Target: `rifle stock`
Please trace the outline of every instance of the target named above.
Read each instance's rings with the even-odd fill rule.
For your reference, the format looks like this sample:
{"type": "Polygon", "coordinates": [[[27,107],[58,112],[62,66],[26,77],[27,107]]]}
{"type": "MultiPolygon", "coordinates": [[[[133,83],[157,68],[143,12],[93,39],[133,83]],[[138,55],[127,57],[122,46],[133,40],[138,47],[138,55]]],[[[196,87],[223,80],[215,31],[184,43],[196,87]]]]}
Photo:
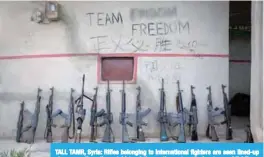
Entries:
{"type": "Polygon", "coordinates": [[[63,130],[61,138],[61,143],[68,143],[69,136],[69,132],[67,127],[66,126],[63,130]]]}
{"type": "Polygon", "coordinates": [[[210,126],[211,132],[211,140],[214,141],[219,141],[219,137],[218,136],[214,125],[212,125],[210,126]]]}

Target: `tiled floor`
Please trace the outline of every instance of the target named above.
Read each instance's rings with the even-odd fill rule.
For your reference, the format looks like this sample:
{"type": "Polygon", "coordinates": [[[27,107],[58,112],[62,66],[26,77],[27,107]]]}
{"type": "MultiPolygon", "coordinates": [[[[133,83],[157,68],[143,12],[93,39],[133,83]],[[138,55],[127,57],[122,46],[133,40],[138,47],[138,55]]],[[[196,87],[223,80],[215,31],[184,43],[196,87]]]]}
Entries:
{"type": "MultiPolygon", "coordinates": [[[[8,140],[0,140],[0,152],[2,151],[14,149],[21,149],[30,148],[31,153],[31,157],[49,157],[49,144],[48,144],[44,141],[38,141],[34,144],[33,145],[23,144],[24,143],[19,144],[14,141],[8,140]]],[[[222,135],[224,135],[223,131],[222,134],[220,131],[219,136],[219,137],[221,140],[221,142],[244,142],[246,135],[244,129],[246,124],[248,124],[248,120],[247,118],[243,118],[233,117],[232,120],[233,134],[233,138],[235,138],[231,141],[226,141],[222,139],[226,138],[222,135]]],[[[197,142],[212,142],[209,140],[205,137],[199,137],[199,141],[197,142]]],[[[159,142],[159,139],[147,139],[147,142],[151,143],[154,142],[159,142]]],[[[172,142],[176,142],[174,141],[169,141],[172,142]]]]}

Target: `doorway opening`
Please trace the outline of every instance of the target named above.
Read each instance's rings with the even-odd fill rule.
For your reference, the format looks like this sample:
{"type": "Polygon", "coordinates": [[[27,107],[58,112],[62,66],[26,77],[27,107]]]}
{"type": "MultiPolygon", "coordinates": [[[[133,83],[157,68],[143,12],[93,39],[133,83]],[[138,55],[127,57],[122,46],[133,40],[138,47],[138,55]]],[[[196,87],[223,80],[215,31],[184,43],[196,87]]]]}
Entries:
{"type": "Polygon", "coordinates": [[[251,1],[230,1],[229,24],[229,54],[230,58],[229,63],[229,98],[231,106],[232,124],[233,130],[237,130],[239,134],[241,131],[241,142],[246,139],[246,132],[244,131],[250,123],[250,87],[251,81],[250,83],[251,77],[251,1]]]}

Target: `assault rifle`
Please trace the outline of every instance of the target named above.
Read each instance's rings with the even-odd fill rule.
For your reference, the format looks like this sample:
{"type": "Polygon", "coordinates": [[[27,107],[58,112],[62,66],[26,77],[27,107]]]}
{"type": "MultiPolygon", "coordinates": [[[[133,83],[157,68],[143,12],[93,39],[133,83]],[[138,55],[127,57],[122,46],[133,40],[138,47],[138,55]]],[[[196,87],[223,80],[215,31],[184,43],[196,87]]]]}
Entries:
{"type": "Polygon", "coordinates": [[[215,117],[220,116],[224,114],[224,110],[223,108],[219,108],[217,107],[213,108],[212,99],[211,90],[211,86],[210,86],[205,89],[207,89],[209,93],[208,94],[207,102],[208,104],[207,103],[208,119],[208,125],[206,131],[206,136],[212,140],[213,141],[219,141],[219,140],[215,127],[215,125],[219,125],[221,123],[217,123],[215,120],[215,117]]]}
{"type": "Polygon", "coordinates": [[[137,124],[136,133],[136,140],[139,141],[145,141],[145,136],[143,130],[143,125],[146,126],[147,126],[147,122],[146,124],[143,120],[143,118],[146,116],[151,112],[151,109],[149,108],[144,111],[142,111],[141,105],[141,101],[140,97],[141,93],[141,89],[140,86],[136,88],[138,91],[136,103],[136,126],[137,124]]]}
{"type": "Polygon", "coordinates": [[[53,107],[53,101],[54,87],[52,87],[51,89],[50,87],[51,93],[51,94],[49,98],[49,102],[46,106],[46,111],[47,117],[46,126],[44,134],[44,139],[47,141],[45,142],[52,143],[53,139],[52,138],[52,129],[53,123],[52,119],[53,107]]]}
{"type": "Polygon", "coordinates": [[[189,121],[188,117],[193,116],[193,114],[187,110],[187,109],[183,107],[182,96],[182,90],[180,88],[180,83],[178,80],[177,83],[178,91],[176,99],[177,100],[177,104],[176,104],[178,109],[178,113],[176,117],[176,124],[179,125],[180,125],[180,131],[178,139],[179,144],[180,143],[185,143],[186,141],[185,128],[185,124],[190,122],[189,121]]]}
{"type": "Polygon", "coordinates": [[[21,108],[18,121],[17,127],[17,135],[16,140],[17,142],[21,142],[30,144],[34,143],[35,138],[35,134],[38,124],[39,115],[40,111],[40,105],[41,99],[40,92],[43,91],[39,88],[38,87],[37,95],[37,99],[34,112],[35,113],[31,113],[29,110],[25,109],[24,108],[24,102],[21,103],[21,108]],[[24,118],[24,114],[26,114],[30,115],[31,119],[31,124],[30,124],[25,127],[23,127],[24,118]],[[23,137],[23,133],[27,132],[29,131],[31,132],[31,136],[27,138],[23,137]]]}
{"type": "Polygon", "coordinates": [[[109,87],[109,81],[107,81],[107,85],[106,100],[106,112],[104,112],[103,117],[103,122],[99,124],[99,127],[101,127],[105,125],[105,129],[104,134],[102,140],[102,142],[106,142],[110,143],[115,142],[115,139],[112,128],[111,129],[111,125],[113,122],[113,115],[111,111],[111,94],[112,90],[109,87]]]}
{"type": "Polygon", "coordinates": [[[226,95],[225,90],[226,86],[224,85],[222,85],[223,100],[224,104],[224,108],[225,112],[224,111],[225,121],[224,121],[220,124],[226,124],[226,140],[231,140],[233,139],[232,134],[231,119],[231,106],[228,102],[227,93],[226,95]]]}
{"type": "Polygon", "coordinates": [[[83,73],[82,84],[82,90],[81,94],[79,98],[75,100],[75,102],[77,105],[76,109],[77,117],[76,122],[77,120],[77,129],[75,138],[74,142],[80,143],[81,141],[82,126],[84,119],[85,121],[86,109],[83,108],[83,99],[86,98],[91,101],[93,101],[93,100],[84,94],[84,88],[85,80],[85,76],[83,73]]]}
{"type": "Polygon", "coordinates": [[[20,105],[20,109],[17,125],[16,140],[16,142],[19,142],[17,143],[21,142],[21,139],[23,131],[23,126],[24,114],[23,116],[24,110],[24,106],[25,104],[23,100],[20,105]]]}
{"type": "MultiPolygon", "coordinates": [[[[160,93],[160,111],[158,113],[158,121],[160,124],[160,141],[168,141],[169,139],[166,129],[168,128],[169,132],[170,131],[168,126],[172,124],[175,118],[176,114],[172,113],[167,113],[166,105],[165,101],[166,97],[164,89],[164,80],[163,78],[161,84],[161,88],[159,89],[160,93]]],[[[177,137],[173,136],[171,136],[172,139],[177,140],[177,137]]]]}
{"type": "Polygon", "coordinates": [[[127,128],[127,124],[128,125],[131,127],[133,127],[133,125],[130,121],[126,120],[128,119],[128,114],[126,112],[126,101],[125,84],[123,80],[123,85],[122,90],[120,90],[122,99],[121,102],[121,112],[119,117],[119,121],[122,126],[122,142],[125,143],[132,142],[132,141],[129,136],[127,128]]]}
{"type": "Polygon", "coordinates": [[[104,108],[103,110],[102,108],[98,113],[97,110],[97,97],[98,87],[96,87],[95,89],[94,87],[95,93],[93,97],[93,102],[91,108],[91,112],[90,123],[91,131],[90,142],[95,142],[97,137],[97,128],[98,124],[97,123],[97,119],[98,117],[102,117],[105,112],[104,108]]]}
{"type": "Polygon", "coordinates": [[[247,125],[245,130],[246,134],[246,139],[245,143],[254,143],[253,137],[252,134],[250,127],[250,125],[247,125]]]}
{"type": "MultiPolygon", "coordinates": [[[[64,129],[61,138],[61,142],[64,143],[68,143],[68,139],[73,139],[75,135],[75,122],[74,105],[74,96],[73,98],[74,89],[71,88],[70,98],[70,102],[68,106],[68,114],[64,113],[61,109],[56,110],[52,115],[52,118],[54,118],[58,116],[59,115],[63,117],[65,121],[63,125],[59,127],[64,129]],[[69,132],[72,125],[72,136],[69,135],[69,132]]],[[[56,127],[56,125],[53,126],[56,127]]]]}
{"type": "Polygon", "coordinates": [[[198,141],[197,129],[198,121],[197,109],[197,105],[195,95],[193,91],[196,88],[193,86],[191,86],[191,93],[192,97],[191,100],[192,98],[191,102],[190,111],[192,114],[191,116],[190,114],[189,125],[189,132],[191,135],[191,140],[194,141],[198,141]]]}

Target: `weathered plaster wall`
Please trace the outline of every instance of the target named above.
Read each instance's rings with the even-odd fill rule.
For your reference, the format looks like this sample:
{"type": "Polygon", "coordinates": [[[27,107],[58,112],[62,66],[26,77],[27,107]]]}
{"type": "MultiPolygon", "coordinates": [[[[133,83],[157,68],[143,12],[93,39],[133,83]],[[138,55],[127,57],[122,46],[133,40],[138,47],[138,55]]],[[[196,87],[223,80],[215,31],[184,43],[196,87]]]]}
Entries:
{"type": "MultiPolygon", "coordinates": [[[[40,118],[37,133],[38,139],[43,137],[46,120],[45,106],[48,102],[50,86],[55,86],[54,109],[61,108],[67,112],[70,88],[76,88],[76,96],[80,93],[82,74],[86,74],[85,92],[90,96],[94,93],[93,87],[97,86],[97,55],[108,54],[113,55],[127,53],[136,57],[138,63],[136,84],[126,84],[127,100],[127,112],[135,112],[135,99],[136,93],[135,89],[139,84],[142,88],[142,105],[152,108],[152,113],[145,119],[149,124],[146,130],[146,136],[153,137],[159,137],[158,123],[155,121],[159,107],[159,90],[161,77],[165,78],[166,102],[168,111],[175,112],[176,81],[180,79],[183,92],[184,107],[190,108],[190,85],[194,85],[198,104],[199,124],[198,131],[200,135],[204,135],[207,121],[206,106],[207,91],[205,87],[212,85],[213,105],[222,107],[221,83],[228,86],[228,11],[229,7],[228,2],[126,2],[61,2],[62,18],[60,22],[43,25],[34,23],[29,20],[33,9],[41,6],[38,2],[1,2],[0,27],[1,31],[0,48],[1,59],[0,64],[0,101],[1,107],[0,112],[0,137],[15,137],[16,124],[20,101],[24,100],[28,109],[33,110],[35,101],[37,87],[43,88],[40,118]],[[161,17],[146,17],[132,16],[130,11],[134,8],[161,8],[176,9],[174,14],[161,17]],[[73,54],[80,56],[68,57],[73,54]],[[116,15],[116,20],[112,15],[116,15]],[[107,13],[110,19],[108,20],[107,13]]],[[[121,129],[118,118],[121,107],[120,98],[120,84],[111,84],[112,91],[112,110],[114,114],[114,122],[113,126],[116,137],[120,135],[121,129]]],[[[105,108],[105,84],[99,84],[98,103],[100,108],[105,108]]],[[[90,115],[88,111],[83,127],[83,136],[89,136],[89,119],[90,115]]],[[[60,129],[55,129],[54,136],[60,136],[60,129]]],[[[89,110],[90,102],[85,101],[85,108],[89,110]]],[[[128,128],[133,137],[135,128],[128,128]]],[[[54,123],[62,123],[61,119],[57,118],[54,123]]],[[[99,137],[104,129],[100,129],[99,137]]]]}

